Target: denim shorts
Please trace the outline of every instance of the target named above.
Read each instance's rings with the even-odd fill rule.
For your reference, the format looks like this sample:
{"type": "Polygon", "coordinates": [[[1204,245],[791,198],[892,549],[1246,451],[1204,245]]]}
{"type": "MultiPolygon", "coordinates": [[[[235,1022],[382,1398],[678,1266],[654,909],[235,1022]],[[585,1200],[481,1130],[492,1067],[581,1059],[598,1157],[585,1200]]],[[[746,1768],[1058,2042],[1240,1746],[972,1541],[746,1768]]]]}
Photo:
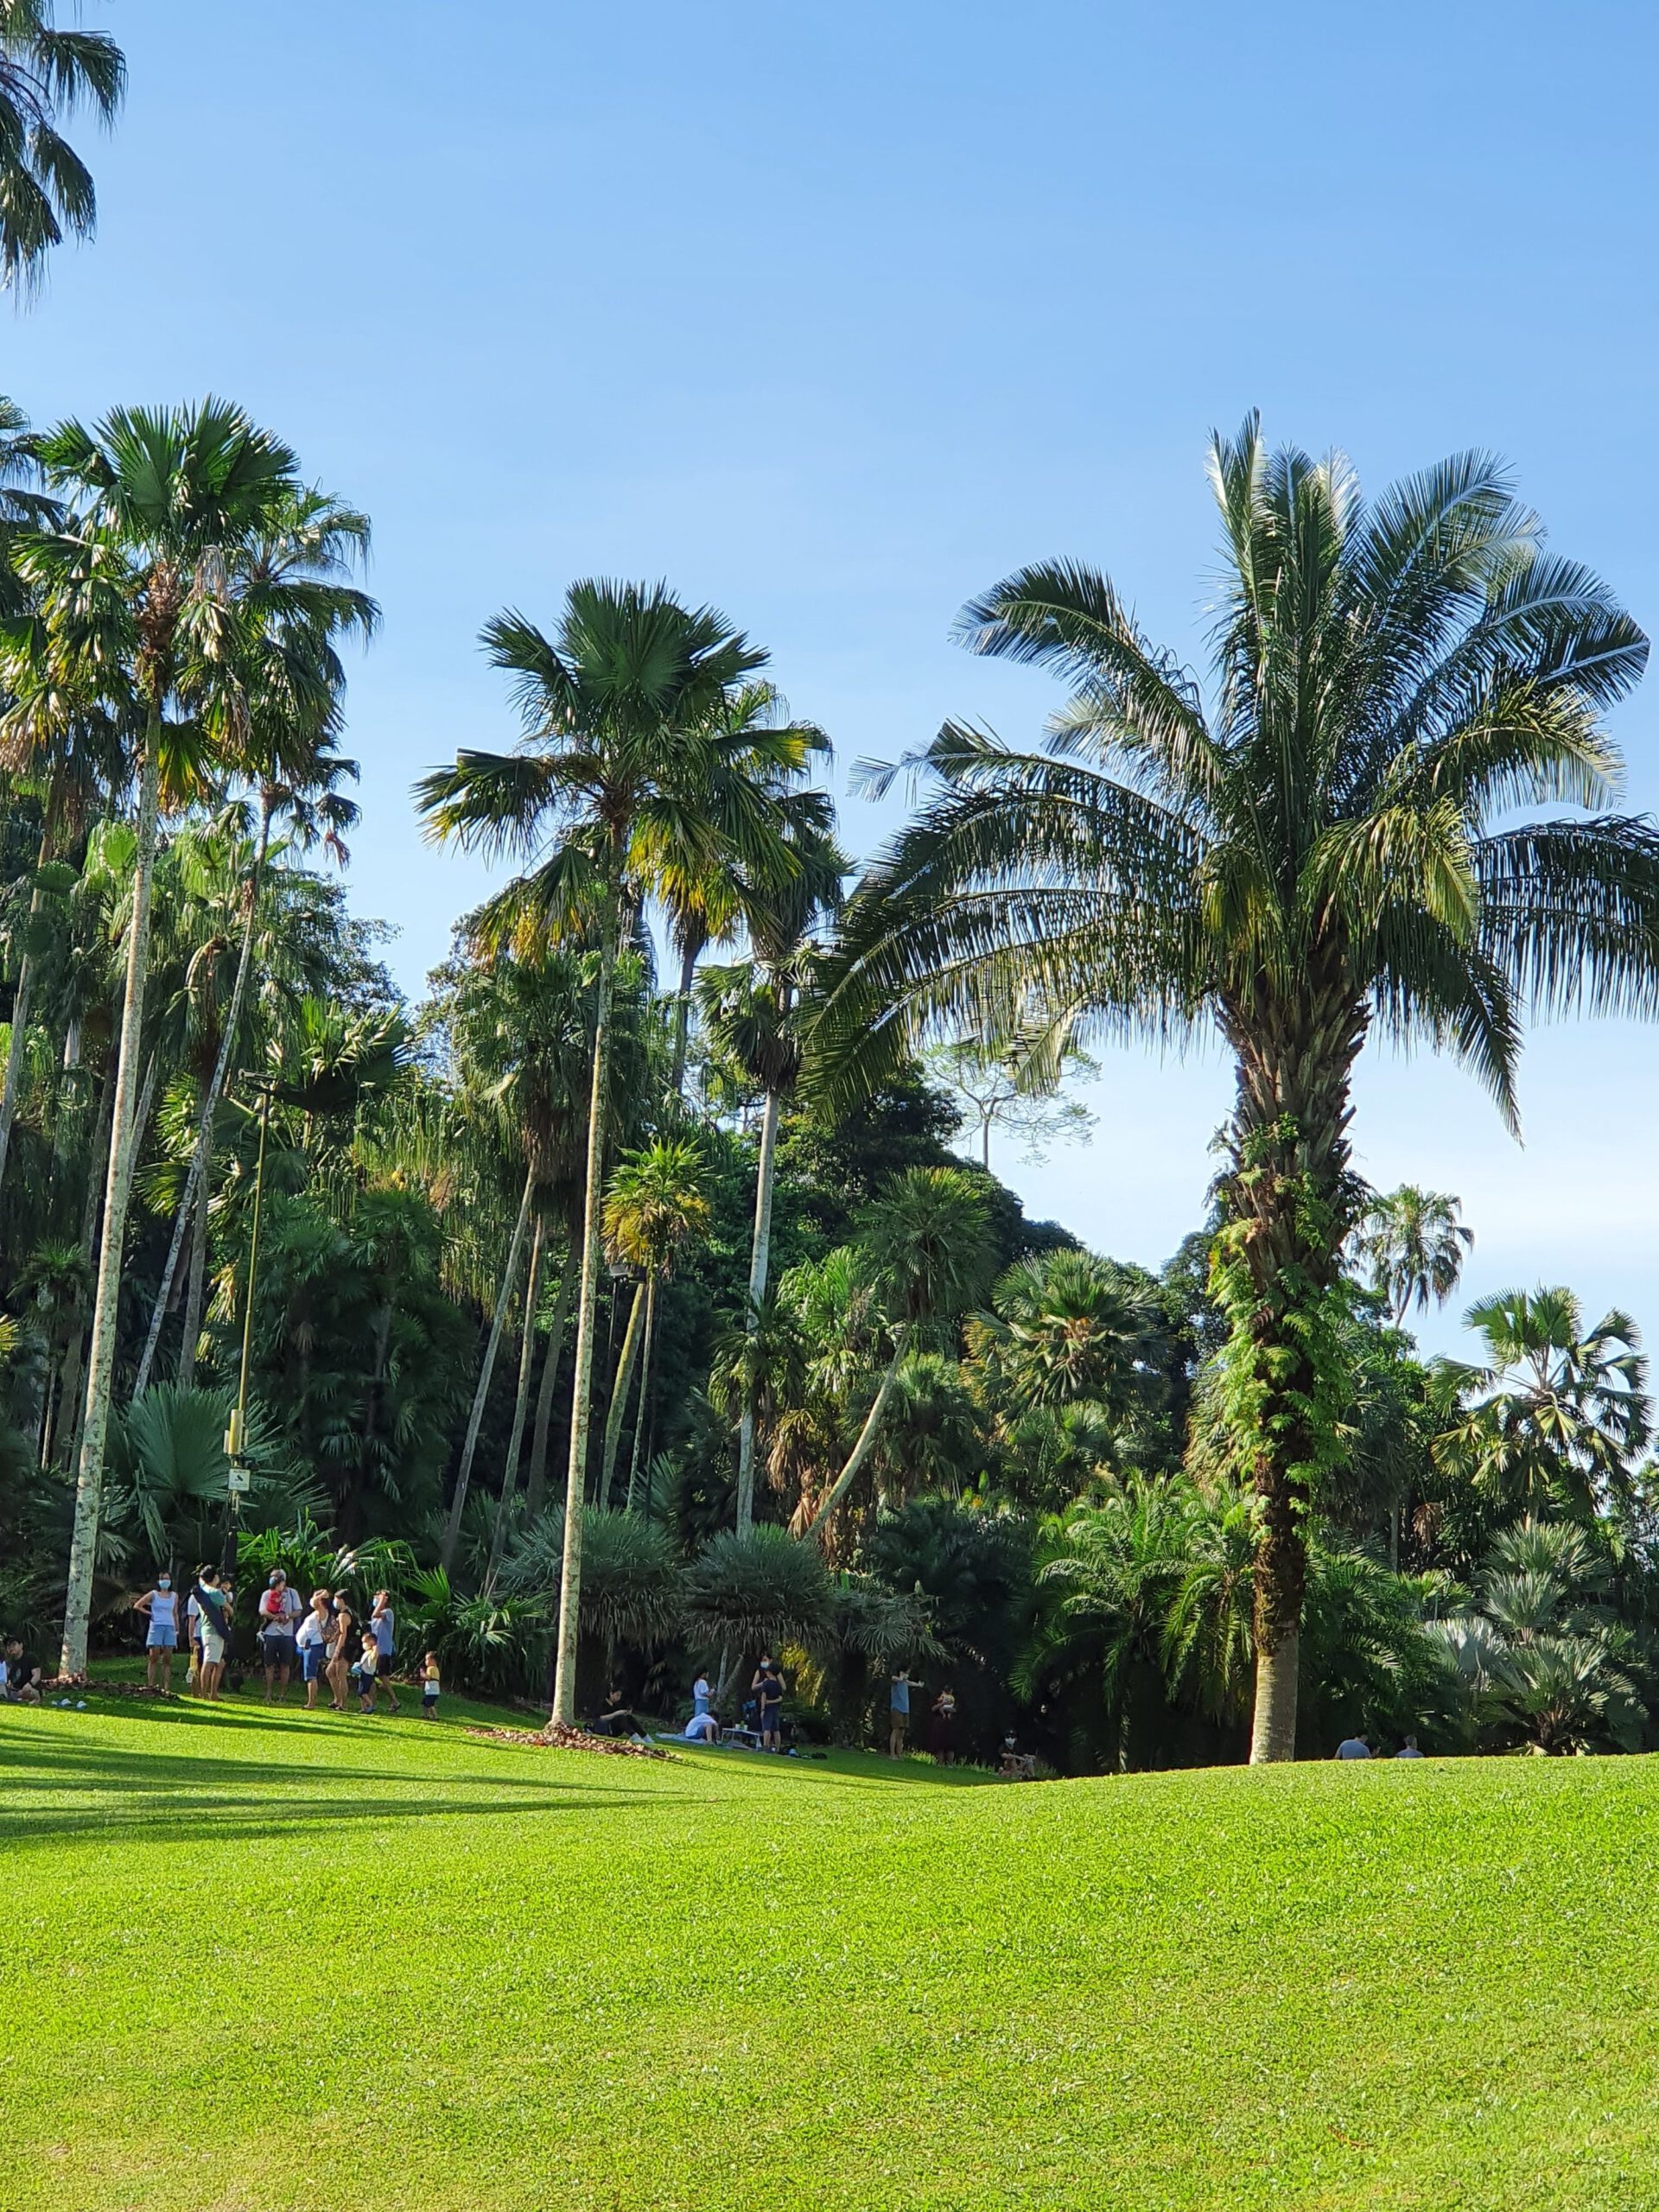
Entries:
{"type": "Polygon", "coordinates": [[[302,1678],[308,1684],[322,1679],[326,1661],[325,1648],[319,1644],[308,1644],[302,1649],[302,1678]]]}
{"type": "Polygon", "coordinates": [[[172,1651],[177,1649],[176,1631],[173,1629],[153,1625],[149,1630],[146,1639],[146,1649],[172,1651]]]}

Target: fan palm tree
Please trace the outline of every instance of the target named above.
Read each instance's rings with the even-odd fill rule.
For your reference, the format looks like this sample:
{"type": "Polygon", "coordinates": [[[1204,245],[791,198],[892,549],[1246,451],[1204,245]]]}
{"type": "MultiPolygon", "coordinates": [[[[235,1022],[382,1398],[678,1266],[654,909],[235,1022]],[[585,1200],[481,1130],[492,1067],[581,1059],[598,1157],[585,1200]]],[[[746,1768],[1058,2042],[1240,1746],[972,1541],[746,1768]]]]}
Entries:
{"type": "MultiPolygon", "coordinates": [[[[317,837],[340,853],[340,833],[356,821],[357,808],[334,788],[343,778],[356,778],[356,764],[337,754],[345,677],[336,646],[346,636],[371,639],[379,620],[377,603],[348,580],[369,551],[368,518],[311,489],[295,488],[256,537],[236,550],[232,587],[238,603],[246,664],[238,673],[256,774],[257,823],[245,893],[240,951],[215,1064],[202,1090],[195,1141],[134,1385],[135,1399],[148,1385],[187,1226],[205,1222],[214,1116],[226,1087],[239,1035],[274,823],[280,815],[291,815],[301,846],[317,837]]],[[[186,1362],[194,1342],[187,1320],[186,1362]]]]}
{"type": "Polygon", "coordinates": [[[974,650],[1053,669],[1071,686],[1042,751],[1015,751],[985,732],[948,725],[921,761],[938,790],[864,881],[847,921],[844,963],[815,1032],[814,1057],[833,1093],[870,1084],[925,1036],[957,1034],[988,1006],[1010,1033],[1037,1006],[1057,1034],[1222,1035],[1238,1080],[1213,1284],[1229,1317],[1229,1403],[1259,1498],[1254,1759],[1293,1757],[1307,1505],[1331,1458],[1345,1386],[1334,1346],[1340,1255],[1359,1206],[1348,1145],[1353,1067],[1368,1035],[1428,1041],[1473,1068],[1512,1127],[1521,1020],[1525,1007],[1649,1013],[1659,1001],[1659,833],[1615,810],[1621,765],[1600,716],[1642,674],[1648,640],[1593,574],[1545,550],[1541,527],[1487,456],[1454,458],[1366,503],[1346,459],[1266,449],[1255,416],[1210,452],[1224,555],[1213,629],[1213,690],[1145,637],[1109,581],[1080,563],[1043,563],[1014,575],[966,609],[962,629],[974,650]],[[1527,801],[1585,808],[1586,817],[1515,821],[1527,801]]]}
{"type": "Polygon", "coordinates": [[[1367,1205],[1358,1224],[1357,1241],[1359,1255],[1370,1271],[1374,1289],[1387,1300],[1390,1318],[1398,1327],[1414,1304],[1421,1313],[1432,1305],[1443,1306],[1457,1287],[1474,1233],[1459,1220],[1459,1200],[1447,1194],[1427,1192],[1408,1184],[1389,1194],[1375,1196],[1367,1205]]]}
{"type": "Polygon", "coordinates": [[[728,848],[758,860],[771,835],[771,810],[754,767],[771,754],[780,769],[798,754],[798,739],[781,732],[722,736],[717,709],[765,664],[766,656],[712,609],[687,610],[664,587],[584,581],[570,587],[556,638],[511,610],[493,618],[482,633],[489,659],[510,676],[524,733],[512,754],[462,753],[454,767],[423,778],[416,794],[432,837],[519,857],[525,869],[484,912],[483,934],[524,945],[591,928],[599,943],[598,1007],[588,1124],[563,1577],[552,1718],[574,1719],[583,1495],[590,1433],[612,1007],[617,960],[637,914],[671,862],[680,868],[701,851],[712,861],[728,848]]]}
{"type": "Polygon", "coordinates": [[[1440,1465],[1459,1465],[1508,1512],[1560,1510],[1586,1522],[1617,1499],[1628,1497],[1636,1464],[1652,1436],[1646,1364],[1636,1325],[1617,1309],[1586,1331],[1578,1299],[1569,1289],[1559,1287],[1500,1293],[1470,1307],[1465,1323],[1485,1339],[1487,1357],[1479,1365],[1443,1361],[1438,1373],[1462,1400],[1457,1417],[1432,1447],[1440,1465]]]}
{"type": "Polygon", "coordinates": [[[988,1209],[982,1192],[974,1179],[959,1169],[918,1167],[892,1178],[861,1224],[861,1247],[869,1274],[879,1288],[890,1327],[891,1356],[853,1448],[810,1521],[810,1532],[820,1536],[870,1457],[899,1370],[919,1332],[956,1319],[982,1291],[991,1263],[988,1209]]]}
{"type": "Polygon", "coordinates": [[[79,506],[60,528],[22,534],[14,556],[36,608],[0,632],[0,677],[23,717],[54,691],[92,692],[119,715],[139,721],[137,835],[117,1081],[60,1672],[71,1679],[83,1675],[116,1342],[116,1309],[133,1163],[149,923],[164,753],[171,775],[206,759],[240,764],[247,722],[235,678],[248,643],[230,582],[236,552],[268,531],[295,492],[298,471],[293,453],[231,405],[213,400],[171,410],[117,410],[92,430],[69,420],[41,438],[37,453],[49,488],[79,506]]]}
{"type": "Polygon", "coordinates": [[[39,283],[47,257],[67,230],[80,237],[90,237],[96,221],[96,194],[91,174],[59,130],[59,123],[79,108],[90,107],[101,122],[112,122],[125,92],[125,59],[105,34],[56,27],[53,0],[0,0],[0,288],[27,293],[39,283]]]}

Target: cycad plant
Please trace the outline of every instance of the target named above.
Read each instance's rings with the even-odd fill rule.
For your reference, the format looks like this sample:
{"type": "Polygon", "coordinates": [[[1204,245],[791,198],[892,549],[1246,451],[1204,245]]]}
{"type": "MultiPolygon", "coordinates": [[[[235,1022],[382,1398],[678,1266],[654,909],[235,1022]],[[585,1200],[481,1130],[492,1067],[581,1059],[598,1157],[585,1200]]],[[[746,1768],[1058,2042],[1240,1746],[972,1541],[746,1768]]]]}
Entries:
{"type": "Polygon", "coordinates": [[[1347,1386],[1338,1350],[1340,1255],[1362,1198],[1348,1154],[1354,1064],[1370,1035],[1446,1048],[1478,1073],[1512,1128],[1522,1016],[1527,1008],[1649,1014],[1659,996],[1659,833],[1618,809],[1622,764],[1600,719],[1645,667],[1647,639],[1597,576],[1546,550],[1541,528],[1489,456],[1459,456],[1366,501],[1346,459],[1266,448],[1255,417],[1210,451],[1223,537],[1210,686],[1147,638],[1109,579],[1080,563],[1046,563],[1015,574],[966,609],[961,629],[973,650],[1051,669],[1070,689],[1040,750],[1016,750],[982,731],[950,724],[920,761],[934,794],[864,881],[847,921],[844,963],[816,1031],[815,1058],[833,1093],[870,1083],[925,1036],[961,1034],[972,1019],[1029,1028],[1034,1007],[1056,1032],[1181,1039],[1213,1029],[1233,1054],[1237,1085],[1212,1280],[1228,1317],[1227,1407],[1257,1496],[1255,1760],[1293,1756],[1308,1508],[1332,1460],[1347,1386]]]}

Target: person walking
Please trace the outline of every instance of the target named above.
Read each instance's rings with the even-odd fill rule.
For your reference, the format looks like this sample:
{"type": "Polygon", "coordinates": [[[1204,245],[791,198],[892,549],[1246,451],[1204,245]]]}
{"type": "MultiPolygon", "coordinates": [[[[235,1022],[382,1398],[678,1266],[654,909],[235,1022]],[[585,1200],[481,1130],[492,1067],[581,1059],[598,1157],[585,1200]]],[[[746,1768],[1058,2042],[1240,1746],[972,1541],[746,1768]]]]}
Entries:
{"type": "Polygon", "coordinates": [[[394,1661],[395,1637],[395,1617],[389,1592],[383,1589],[374,1594],[370,1627],[375,1639],[378,1656],[376,1669],[364,1678],[372,1709],[373,1694],[377,1686],[385,1688],[393,1716],[400,1711],[391,1677],[394,1661]]]}
{"type": "Polygon", "coordinates": [[[151,1589],[134,1601],[134,1609],[146,1619],[147,1688],[152,1691],[159,1689],[163,1695],[170,1691],[170,1670],[178,1640],[178,1599],[168,1573],[159,1573],[151,1589]]]}
{"type": "Polygon", "coordinates": [[[912,1683],[906,1669],[901,1667],[891,1679],[889,1696],[889,1756],[897,1759],[904,1755],[910,1714],[910,1700],[912,1688],[920,1688],[923,1685],[912,1683]]]}
{"type": "Polygon", "coordinates": [[[334,1601],[326,1672],[332,1695],[332,1711],[346,1713],[349,1680],[353,1666],[352,1633],[356,1624],[346,1593],[338,1593],[334,1601]]]}
{"type": "Polygon", "coordinates": [[[942,1688],[934,1700],[931,1712],[929,1747],[938,1764],[948,1768],[954,1764],[954,1735],[957,1702],[952,1689],[947,1685],[942,1688]]]}
{"type": "Polygon", "coordinates": [[[326,1588],[312,1593],[310,1608],[296,1630],[296,1643],[305,1691],[306,1709],[315,1710],[319,1684],[324,1675],[333,1630],[332,1596],[326,1588]]]}
{"type": "Polygon", "coordinates": [[[201,1695],[209,1702],[219,1700],[227,1650],[232,1605],[228,1592],[221,1587],[219,1571],[208,1567],[199,1573],[194,1594],[198,1610],[200,1652],[199,1685],[201,1695]]]}
{"type": "Polygon", "coordinates": [[[289,1586],[284,1570],[279,1567],[271,1571],[258,1602],[260,1639],[267,1704],[284,1700],[296,1656],[296,1626],[303,1609],[297,1592],[289,1586]]]}

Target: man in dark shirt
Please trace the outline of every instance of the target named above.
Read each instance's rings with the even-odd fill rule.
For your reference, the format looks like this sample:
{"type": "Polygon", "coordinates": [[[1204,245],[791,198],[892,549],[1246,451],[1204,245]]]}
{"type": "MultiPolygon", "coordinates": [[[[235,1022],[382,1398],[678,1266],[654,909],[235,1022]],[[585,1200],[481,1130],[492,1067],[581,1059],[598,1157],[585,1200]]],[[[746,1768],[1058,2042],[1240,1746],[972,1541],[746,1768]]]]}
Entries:
{"type": "Polygon", "coordinates": [[[21,1640],[14,1637],[4,1644],[3,1694],[8,1700],[25,1704],[38,1705],[41,1701],[41,1668],[33,1656],[26,1652],[21,1640]]]}
{"type": "Polygon", "coordinates": [[[780,1673],[768,1654],[763,1656],[752,1685],[758,1697],[760,1749],[781,1751],[780,1719],[785,1685],[780,1673]]]}

